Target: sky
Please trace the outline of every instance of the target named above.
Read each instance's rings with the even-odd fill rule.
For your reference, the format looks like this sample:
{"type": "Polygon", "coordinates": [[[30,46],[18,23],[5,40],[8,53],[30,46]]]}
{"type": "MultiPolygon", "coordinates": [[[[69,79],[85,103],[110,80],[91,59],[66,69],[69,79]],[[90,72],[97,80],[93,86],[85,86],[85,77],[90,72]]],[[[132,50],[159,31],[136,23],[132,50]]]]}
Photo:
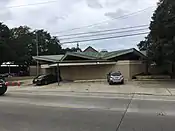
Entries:
{"type": "MultiPolygon", "coordinates": [[[[26,25],[33,29],[43,29],[49,32],[53,35],[58,36],[75,33],[104,30],[108,29],[119,28],[141,25],[150,24],[151,18],[156,7],[158,0],[0,0],[0,21],[7,25],[7,26],[11,28],[26,25]],[[133,13],[145,9],[146,10],[130,16],[122,18],[118,18],[118,17],[133,13]],[[72,30],[68,32],[67,30],[71,29],[81,27],[80,29],[76,30],[72,30]],[[84,28],[84,26],[90,25],[95,24],[94,26],[84,28]],[[96,23],[101,23],[97,25],[96,23]]],[[[80,48],[84,49],[88,46],[91,46],[95,48],[99,51],[105,49],[110,51],[115,50],[131,48],[137,48],[137,44],[142,40],[144,40],[145,35],[140,35],[142,36],[127,37],[116,39],[105,40],[85,42],[79,42],[80,48]]],[[[73,43],[69,44],[64,44],[63,47],[73,47],[77,45],[77,43],[73,43]]],[[[119,34],[107,35],[107,36],[126,35],[124,34],[119,34]]],[[[144,32],[143,30],[138,32],[144,32]]],[[[94,38],[99,38],[98,36],[94,38]]],[[[77,39],[73,39],[73,41],[77,39]]]]}

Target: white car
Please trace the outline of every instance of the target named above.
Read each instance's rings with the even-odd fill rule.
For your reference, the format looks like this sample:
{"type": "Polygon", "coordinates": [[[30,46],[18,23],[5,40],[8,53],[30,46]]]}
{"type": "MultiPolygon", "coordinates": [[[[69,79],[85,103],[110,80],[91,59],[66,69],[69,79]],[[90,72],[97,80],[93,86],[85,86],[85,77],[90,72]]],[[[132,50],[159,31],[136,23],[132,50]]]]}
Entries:
{"type": "Polygon", "coordinates": [[[107,80],[110,85],[114,84],[115,83],[125,84],[124,83],[124,79],[123,75],[119,72],[110,72],[107,76],[107,80]]]}

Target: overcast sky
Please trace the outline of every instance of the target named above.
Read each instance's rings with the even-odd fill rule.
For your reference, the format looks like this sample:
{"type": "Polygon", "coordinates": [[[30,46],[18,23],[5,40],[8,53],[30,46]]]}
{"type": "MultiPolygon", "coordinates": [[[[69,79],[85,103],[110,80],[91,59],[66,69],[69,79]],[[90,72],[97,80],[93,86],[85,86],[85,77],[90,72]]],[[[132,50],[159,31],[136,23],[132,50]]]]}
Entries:
{"type": "MultiPolygon", "coordinates": [[[[105,21],[107,21],[102,24],[88,28],[82,28],[79,30],[75,30],[71,32],[67,32],[63,34],[74,33],[92,31],[110,29],[115,28],[119,28],[138,25],[149,24],[154,10],[156,9],[156,5],[159,0],[0,0],[0,20],[9,26],[10,28],[23,25],[27,25],[33,29],[44,29],[53,34],[54,35],[64,35],[56,33],[62,31],[73,28],[89,25],[105,21]],[[144,9],[151,6],[155,6],[144,11],[132,16],[122,19],[112,20],[115,18],[121,16],[144,9]],[[26,5],[30,4],[44,2],[48,2],[46,1],[50,1],[50,3],[31,6],[25,6],[18,8],[13,6],[22,5],[26,5]]],[[[83,49],[90,45],[94,47],[98,50],[106,49],[109,50],[115,50],[136,47],[140,40],[144,39],[145,35],[140,36],[116,39],[96,41],[80,43],[80,47],[83,49]]],[[[76,46],[76,44],[68,44],[63,46],[66,47],[76,46]]],[[[117,35],[122,35],[121,33],[117,35]]]]}

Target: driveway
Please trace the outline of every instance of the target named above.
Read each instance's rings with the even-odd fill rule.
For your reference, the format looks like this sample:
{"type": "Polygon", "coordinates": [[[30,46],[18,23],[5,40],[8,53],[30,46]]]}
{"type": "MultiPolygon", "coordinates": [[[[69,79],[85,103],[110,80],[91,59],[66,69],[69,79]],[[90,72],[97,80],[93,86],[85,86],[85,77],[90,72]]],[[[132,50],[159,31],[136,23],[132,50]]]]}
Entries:
{"type": "Polygon", "coordinates": [[[60,83],[59,87],[57,83],[56,83],[43,86],[32,86],[34,85],[26,86],[22,86],[19,88],[12,87],[14,88],[9,87],[9,90],[14,91],[14,90],[23,91],[21,90],[26,91],[30,90],[33,91],[45,91],[50,92],[48,91],[67,92],[79,92],[98,93],[105,93],[124,94],[136,94],[155,95],[163,95],[161,96],[175,95],[175,86],[174,88],[175,82],[169,81],[163,81],[159,82],[153,81],[142,82],[134,81],[128,81],[130,82],[125,82],[125,84],[123,85],[110,85],[106,82],[93,82],[75,83],[60,83]]]}

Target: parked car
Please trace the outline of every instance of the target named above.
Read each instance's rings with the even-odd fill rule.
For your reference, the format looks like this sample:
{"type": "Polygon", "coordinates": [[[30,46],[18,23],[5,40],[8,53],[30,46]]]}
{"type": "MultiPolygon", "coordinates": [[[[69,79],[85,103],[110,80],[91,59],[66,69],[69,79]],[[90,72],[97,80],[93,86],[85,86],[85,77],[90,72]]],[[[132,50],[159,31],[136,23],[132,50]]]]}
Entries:
{"type": "Polygon", "coordinates": [[[10,76],[9,75],[9,73],[4,73],[6,74],[0,74],[0,78],[4,77],[3,78],[10,76]]]}
{"type": "Polygon", "coordinates": [[[33,79],[33,84],[40,85],[45,85],[57,82],[57,77],[54,75],[50,74],[48,75],[40,75],[33,79]]]}
{"type": "Polygon", "coordinates": [[[125,84],[124,83],[124,79],[123,75],[119,72],[110,72],[107,76],[107,80],[110,85],[114,84],[115,83],[125,84]]]}
{"type": "Polygon", "coordinates": [[[6,93],[7,89],[7,85],[5,81],[5,80],[0,78],[0,96],[6,93]]]}

